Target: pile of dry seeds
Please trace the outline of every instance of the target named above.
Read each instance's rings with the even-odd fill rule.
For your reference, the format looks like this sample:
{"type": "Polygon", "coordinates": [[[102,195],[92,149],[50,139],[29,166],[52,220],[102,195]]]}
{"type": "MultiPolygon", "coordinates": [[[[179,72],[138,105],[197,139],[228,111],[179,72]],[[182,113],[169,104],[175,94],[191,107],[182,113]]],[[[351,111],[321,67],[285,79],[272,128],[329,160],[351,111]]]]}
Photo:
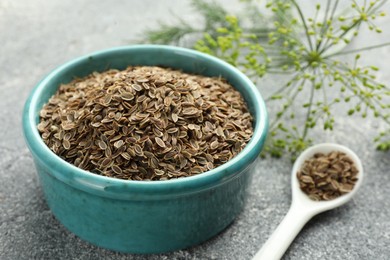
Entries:
{"type": "Polygon", "coordinates": [[[51,150],[62,158],[82,169],[110,177],[135,180],[163,180],[195,175],[212,169],[230,160],[242,150],[250,139],[253,133],[252,118],[241,95],[223,79],[186,74],[179,71],[157,67],[135,66],[122,71],[112,70],[100,73],[96,72],[84,78],[77,79],[65,85],[61,85],[58,91],[40,111],[40,121],[38,128],[43,140],[51,150]]]}
{"type": "Polygon", "coordinates": [[[344,153],[336,151],[326,154],[318,153],[308,160],[306,160],[304,164],[297,174],[297,177],[299,181],[300,187],[312,200],[331,200],[336,198],[351,191],[358,179],[357,177],[358,171],[352,160],[344,153]]]}

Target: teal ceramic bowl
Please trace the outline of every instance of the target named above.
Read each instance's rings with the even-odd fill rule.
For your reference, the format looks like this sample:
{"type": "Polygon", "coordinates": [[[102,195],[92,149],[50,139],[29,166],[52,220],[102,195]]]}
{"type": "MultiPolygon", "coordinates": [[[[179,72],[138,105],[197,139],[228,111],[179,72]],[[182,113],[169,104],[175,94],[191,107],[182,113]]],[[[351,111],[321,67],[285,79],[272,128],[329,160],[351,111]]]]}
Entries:
{"type": "Polygon", "coordinates": [[[266,137],[268,120],[265,106],[262,97],[252,82],[242,73],[232,66],[216,58],[188,49],[167,46],[147,45],[121,47],[100,51],[71,61],[57,68],[44,78],[34,89],[26,102],[23,114],[23,128],[26,142],[32,154],[43,191],[49,207],[58,220],[68,229],[81,238],[95,245],[118,251],[134,253],[160,253],[188,247],[201,243],[214,236],[228,226],[242,210],[245,202],[247,188],[253,171],[253,164],[260,152],[266,137]],[[110,68],[123,69],[130,65],[156,65],[178,69],[186,72],[212,76],[221,76],[227,79],[243,96],[255,120],[253,136],[243,151],[230,161],[214,169],[196,176],[164,181],[130,181],[101,176],[80,169],[66,162],[52,152],[43,142],[37,130],[40,109],[56,91],[61,83],[67,83],[76,77],[83,77],[95,71],[103,71],[110,68]]]}

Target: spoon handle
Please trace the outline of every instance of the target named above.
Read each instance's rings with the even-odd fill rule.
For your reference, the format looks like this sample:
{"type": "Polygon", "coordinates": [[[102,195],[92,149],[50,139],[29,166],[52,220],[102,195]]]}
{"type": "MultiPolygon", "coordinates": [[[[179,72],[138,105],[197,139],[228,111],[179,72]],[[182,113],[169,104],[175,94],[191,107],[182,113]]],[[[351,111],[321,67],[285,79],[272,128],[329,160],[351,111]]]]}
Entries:
{"type": "Polygon", "coordinates": [[[293,203],[290,208],[287,214],[279,225],[270,237],[263,246],[256,254],[252,260],[279,260],[283,255],[291,243],[305,224],[311,219],[314,214],[312,212],[308,212],[305,208],[301,207],[297,204],[293,203]]]}

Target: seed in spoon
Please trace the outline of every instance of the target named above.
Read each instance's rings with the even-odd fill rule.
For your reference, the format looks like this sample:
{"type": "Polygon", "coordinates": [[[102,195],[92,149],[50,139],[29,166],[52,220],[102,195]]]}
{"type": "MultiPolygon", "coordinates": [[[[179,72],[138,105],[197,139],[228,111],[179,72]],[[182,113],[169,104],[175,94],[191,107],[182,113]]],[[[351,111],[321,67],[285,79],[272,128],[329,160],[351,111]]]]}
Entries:
{"type": "Polygon", "coordinates": [[[306,160],[301,168],[297,173],[297,176],[301,190],[309,196],[313,200],[331,200],[341,196],[351,191],[358,179],[357,177],[358,171],[353,161],[344,153],[337,151],[333,151],[327,154],[319,153],[314,154],[310,159],[306,160]]]}

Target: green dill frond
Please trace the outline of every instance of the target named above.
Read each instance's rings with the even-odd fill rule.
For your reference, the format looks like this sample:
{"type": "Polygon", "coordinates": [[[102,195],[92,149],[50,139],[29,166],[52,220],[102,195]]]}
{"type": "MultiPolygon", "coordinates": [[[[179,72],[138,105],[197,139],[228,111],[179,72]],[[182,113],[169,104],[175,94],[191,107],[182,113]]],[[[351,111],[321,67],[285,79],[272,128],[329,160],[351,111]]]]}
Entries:
{"type": "Polygon", "coordinates": [[[340,10],[339,0],[328,0],[316,5],[314,10],[302,9],[297,0],[270,0],[265,5],[267,11],[256,1],[250,0],[242,1],[242,10],[234,14],[229,13],[224,7],[214,1],[192,0],[193,9],[203,17],[203,27],[195,28],[178,18],[179,25],[174,26],[162,25],[159,29],[146,32],[145,37],[148,42],[166,44],[187,44],[182,40],[192,36],[193,48],[220,58],[239,68],[255,82],[260,78],[275,74],[284,76],[285,83],[280,86],[266,99],[267,105],[277,111],[272,114],[269,137],[262,155],[267,154],[278,157],[289,152],[292,158],[311,144],[311,135],[314,128],[332,131],[335,127],[337,118],[334,114],[338,103],[346,102],[345,116],[362,116],[373,115],[384,127],[374,141],[378,149],[385,151],[390,150],[390,88],[376,80],[376,74],[379,69],[375,66],[363,66],[359,64],[361,52],[390,45],[390,42],[356,49],[349,48],[351,42],[359,33],[362,28],[366,27],[375,34],[383,32],[376,24],[377,20],[385,15],[380,9],[388,0],[363,1],[358,4],[356,0],[351,0],[348,10],[340,10]],[[349,55],[349,59],[339,58],[343,55],[349,55]],[[346,60],[352,60],[349,64],[346,60]]]}
{"type": "Polygon", "coordinates": [[[160,44],[171,45],[169,44],[178,45],[185,45],[181,42],[186,36],[194,34],[200,32],[200,31],[185,23],[181,23],[181,25],[170,25],[164,24],[160,25],[160,28],[152,30],[148,30],[144,32],[144,36],[142,42],[145,42],[155,44],[160,44]]]}

